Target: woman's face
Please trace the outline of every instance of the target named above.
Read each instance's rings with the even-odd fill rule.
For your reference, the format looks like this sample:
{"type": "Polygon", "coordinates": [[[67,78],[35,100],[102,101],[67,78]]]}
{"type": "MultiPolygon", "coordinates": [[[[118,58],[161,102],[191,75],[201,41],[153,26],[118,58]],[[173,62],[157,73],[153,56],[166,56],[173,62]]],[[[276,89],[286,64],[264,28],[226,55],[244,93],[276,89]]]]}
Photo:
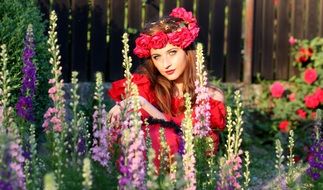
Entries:
{"type": "Polygon", "coordinates": [[[186,53],[184,50],[178,47],[168,43],[164,48],[158,49],[152,49],[150,50],[151,58],[156,68],[157,68],[161,75],[162,75],[171,81],[176,81],[180,82],[182,74],[187,66],[186,53]]]}

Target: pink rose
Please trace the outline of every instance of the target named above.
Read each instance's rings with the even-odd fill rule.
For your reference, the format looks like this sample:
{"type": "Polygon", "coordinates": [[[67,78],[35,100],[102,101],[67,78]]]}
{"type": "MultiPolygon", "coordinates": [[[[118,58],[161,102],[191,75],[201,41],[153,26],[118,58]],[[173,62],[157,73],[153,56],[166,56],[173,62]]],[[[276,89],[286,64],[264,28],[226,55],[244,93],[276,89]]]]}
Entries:
{"type": "Polygon", "coordinates": [[[292,47],[297,41],[297,39],[292,36],[291,35],[289,39],[289,43],[292,47]]]}
{"type": "Polygon", "coordinates": [[[191,33],[192,37],[193,35],[194,40],[198,35],[200,29],[197,25],[191,28],[189,27],[191,26],[188,27],[191,33]]]}
{"type": "Polygon", "coordinates": [[[316,81],[318,76],[316,70],[312,68],[309,68],[305,70],[304,75],[304,79],[306,83],[310,85],[311,84],[316,81]]]}
{"type": "Polygon", "coordinates": [[[300,118],[305,119],[306,119],[306,117],[307,113],[302,109],[298,109],[296,112],[296,113],[300,118]]]}
{"type": "Polygon", "coordinates": [[[287,133],[289,130],[289,121],[285,120],[284,120],[280,122],[278,127],[281,133],[282,132],[287,133]]]}
{"type": "Polygon", "coordinates": [[[317,106],[318,108],[318,106],[320,102],[318,96],[315,94],[312,94],[305,96],[304,99],[306,107],[309,108],[315,109],[317,106]]]}
{"type": "Polygon", "coordinates": [[[295,95],[296,97],[295,93],[292,93],[288,95],[289,102],[290,100],[291,102],[296,100],[295,95]]]}
{"type": "Polygon", "coordinates": [[[186,27],[183,27],[176,31],[168,34],[169,42],[170,43],[175,46],[177,46],[181,48],[185,48],[189,46],[194,40],[191,33],[190,32],[186,27]]]}
{"type": "Polygon", "coordinates": [[[140,58],[149,57],[150,55],[150,43],[151,37],[148,35],[144,34],[140,34],[140,37],[137,38],[135,42],[136,46],[133,52],[140,58]]]}
{"type": "Polygon", "coordinates": [[[167,35],[163,32],[159,32],[157,33],[151,37],[150,46],[151,48],[155,49],[159,49],[165,47],[167,43],[168,39],[167,35]]]}
{"type": "Polygon", "coordinates": [[[282,97],[283,94],[285,90],[283,86],[280,82],[277,81],[273,83],[270,88],[271,94],[274,98],[278,98],[282,97]]]}

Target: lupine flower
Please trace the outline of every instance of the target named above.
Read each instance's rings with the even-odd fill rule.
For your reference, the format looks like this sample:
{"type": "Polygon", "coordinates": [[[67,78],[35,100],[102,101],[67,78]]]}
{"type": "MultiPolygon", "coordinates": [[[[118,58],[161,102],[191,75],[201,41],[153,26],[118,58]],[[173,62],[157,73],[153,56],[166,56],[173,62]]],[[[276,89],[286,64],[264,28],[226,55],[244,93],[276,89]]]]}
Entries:
{"type": "Polygon", "coordinates": [[[209,99],[210,99],[207,87],[206,88],[207,81],[206,72],[204,69],[204,64],[203,66],[204,59],[202,50],[202,45],[198,43],[197,48],[197,56],[196,54],[197,60],[196,67],[198,79],[195,82],[195,92],[197,96],[195,104],[195,111],[194,109],[195,117],[195,121],[193,129],[193,134],[197,135],[201,137],[206,136],[210,130],[210,108],[209,99]]]}
{"type": "Polygon", "coordinates": [[[123,66],[125,70],[124,74],[126,78],[125,87],[125,91],[126,97],[130,97],[125,100],[125,104],[124,109],[125,116],[121,122],[121,128],[123,132],[121,139],[122,144],[121,146],[122,154],[120,162],[120,171],[121,175],[119,179],[119,188],[122,189],[134,188],[135,189],[146,189],[145,185],[145,175],[146,169],[145,167],[146,163],[145,159],[144,154],[146,147],[145,143],[144,134],[141,128],[142,123],[141,116],[139,111],[140,107],[140,103],[138,97],[139,94],[137,86],[130,81],[132,77],[130,71],[131,65],[132,65],[130,56],[128,56],[129,49],[128,40],[128,34],[124,33],[122,41],[124,45],[123,54],[123,66]]]}
{"type": "Polygon", "coordinates": [[[278,184],[279,188],[283,190],[287,189],[286,184],[286,178],[284,168],[283,161],[284,159],[283,150],[281,146],[281,142],[277,139],[275,142],[276,154],[276,162],[275,167],[278,171],[278,184]]]}
{"type": "Polygon", "coordinates": [[[91,162],[89,158],[85,158],[83,161],[83,175],[82,173],[83,180],[82,184],[83,184],[84,189],[91,189],[92,183],[91,165],[91,162]]]}
{"type": "Polygon", "coordinates": [[[28,121],[34,121],[32,100],[34,96],[35,92],[36,84],[36,68],[32,60],[34,55],[35,55],[34,38],[32,29],[32,25],[28,25],[27,34],[26,33],[25,43],[24,41],[25,45],[23,52],[22,60],[24,65],[22,70],[23,74],[23,77],[21,89],[20,96],[16,105],[17,114],[24,119],[28,121]]]}
{"type": "Polygon", "coordinates": [[[184,171],[184,178],[187,184],[186,185],[185,189],[196,189],[196,177],[195,164],[196,162],[194,154],[194,147],[192,130],[193,126],[191,116],[192,111],[191,106],[191,99],[188,93],[184,94],[185,101],[185,105],[186,109],[184,113],[185,116],[182,123],[183,134],[185,142],[184,149],[183,161],[184,171]]]}

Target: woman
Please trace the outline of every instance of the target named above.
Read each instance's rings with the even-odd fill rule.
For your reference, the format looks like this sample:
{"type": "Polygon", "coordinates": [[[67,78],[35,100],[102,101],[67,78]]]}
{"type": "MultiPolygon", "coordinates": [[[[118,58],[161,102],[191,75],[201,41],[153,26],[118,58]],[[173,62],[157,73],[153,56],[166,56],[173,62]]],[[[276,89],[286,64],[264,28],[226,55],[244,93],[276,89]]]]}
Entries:
{"type": "MultiPolygon", "coordinates": [[[[193,106],[196,99],[195,88],[196,72],[195,59],[195,48],[193,43],[198,35],[199,29],[196,20],[191,13],[182,8],[175,8],[170,15],[155,22],[149,23],[145,26],[144,30],[136,40],[136,45],[134,52],[139,58],[143,58],[144,62],[139,68],[137,73],[133,75],[133,81],[138,87],[141,106],[142,119],[148,118],[149,126],[143,126],[143,128],[148,127],[153,147],[157,155],[159,155],[160,149],[160,141],[159,128],[164,126],[166,140],[172,154],[180,152],[181,138],[181,122],[184,117],[184,101],[183,94],[189,93],[192,98],[193,106]]],[[[222,92],[216,88],[208,87],[208,91],[211,96],[210,102],[211,108],[210,110],[211,114],[210,121],[212,130],[208,133],[213,140],[215,151],[217,150],[219,142],[219,136],[218,132],[223,130],[225,126],[225,112],[224,97],[222,92]]],[[[109,118],[112,123],[119,123],[121,108],[124,102],[121,97],[123,97],[125,79],[112,83],[112,88],[107,92],[114,101],[122,101],[113,107],[109,112],[109,118]]],[[[158,167],[160,162],[156,155],[155,163],[158,167]]]]}

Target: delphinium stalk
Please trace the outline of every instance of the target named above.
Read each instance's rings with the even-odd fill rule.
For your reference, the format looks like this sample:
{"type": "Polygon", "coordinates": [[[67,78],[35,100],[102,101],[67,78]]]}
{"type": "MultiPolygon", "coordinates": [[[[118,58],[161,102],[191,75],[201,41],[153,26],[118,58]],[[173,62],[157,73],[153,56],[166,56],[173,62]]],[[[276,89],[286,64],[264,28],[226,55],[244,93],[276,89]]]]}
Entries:
{"type": "Polygon", "coordinates": [[[93,123],[92,127],[93,133],[92,157],[93,160],[97,161],[104,167],[108,167],[109,162],[110,158],[110,155],[108,151],[108,137],[107,118],[107,114],[104,103],[102,102],[103,98],[103,84],[102,73],[97,72],[99,73],[96,73],[96,82],[95,89],[94,98],[96,101],[96,105],[94,106],[93,123]]]}
{"type": "Polygon", "coordinates": [[[290,130],[289,132],[288,143],[289,141],[288,145],[289,155],[287,155],[287,159],[288,161],[287,166],[288,170],[287,172],[286,179],[288,186],[292,186],[294,183],[294,175],[296,171],[296,169],[295,164],[293,151],[294,147],[294,134],[293,130],[290,130]]]}
{"type": "Polygon", "coordinates": [[[44,177],[44,190],[58,190],[59,188],[55,178],[55,175],[52,173],[47,173],[44,177]]]}
{"type": "Polygon", "coordinates": [[[33,62],[33,58],[35,54],[35,51],[34,38],[32,25],[30,24],[27,29],[26,35],[24,43],[23,55],[22,56],[23,66],[22,70],[23,76],[22,85],[20,90],[20,94],[17,104],[16,102],[16,107],[17,115],[27,121],[33,122],[35,118],[34,119],[33,101],[35,93],[36,83],[36,67],[33,62]]]}
{"type": "Polygon", "coordinates": [[[184,93],[185,103],[185,107],[186,109],[184,113],[184,118],[182,122],[183,135],[185,143],[184,148],[183,160],[184,172],[184,178],[186,182],[186,186],[185,189],[196,189],[196,179],[195,162],[196,162],[194,153],[193,132],[192,134],[193,125],[191,116],[192,114],[191,102],[191,98],[188,93],[184,93]]]}
{"type": "Polygon", "coordinates": [[[243,184],[244,188],[242,189],[248,189],[250,181],[250,170],[249,172],[250,158],[249,151],[245,151],[245,171],[243,173],[244,178],[244,182],[243,184]]]}
{"type": "Polygon", "coordinates": [[[83,180],[82,184],[83,186],[83,190],[90,190],[92,186],[92,182],[91,165],[91,161],[88,157],[84,158],[83,163],[83,172],[82,177],[83,175],[83,180]]]}
{"type": "Polygon", "coordinates": [[[86,145],[87,137],[86,138],[87,131],[87,127],[86,123],[84,119],[84,113],[78,109],[79,107],[80,97],[78,93],[79,86],[77,76],[78,76],[78,72],[74,71],[72,72],[71,83],[71,91],[70,89],[71,96],[71,100],[70,105],[73,115],[73,117],[71,121],[71,125],[68,129],[69,136],[72,136],[71,140],[68,144],[68,148],[71,153],[72,160],[71,160],[73,164],[77,163],[80,164],[81,160],[79,156],[84,155],[86,148],[85,143],[86,145]]]}
{"type": "Polygon", "coordinates": [[[224,157],[220,159],[220,179],[217,184],[217,189],[230,189],[232,188],[237,189],[241,189],[241,185],[239,183],[238,178],[242,177],[241,172],[242,165],[241,154],[243,153],[240,147],[242,142],[241,134],[243,130],[242,126],[243,122],[242,118],[243,114],[240,93],[239,91],[235,91],[235,94],[234,98],[236,107],[233,111],[235,118],[233,119],[232,109],[229,106],[227,109],[227,124],[228,134],[226,143],[225,148],[226,146],[227,151],[224,157]]]}
{"type": "Polygon", "coordinates": [[[310,152],[310,156],[308,160],[309,166],[307,170],[306,171],[307,173],[311,178],[314,182],[321,181],[322,181],[323,177],[323,151],[323,140],[321,132],[322,128],[322,117],[321,119],[322,111],[320,110],[317,111],[317,116],[314,127],[313,140],[313,144],[311,145],[310,152]]]}
{"type": "Polygon", "coordinates": [[[195,82],[195,93],[197,94],[194,111],[195,113],[195,121],[194,125],[193,130],[194,135],[196,135],[200,137],[203,137],[207,135],[210,130],[210,107],[209,100],[210,98],[207,87],[207,73],[204,67],[203,62],[204,64],[203,48],[202,44],[199,43],[197,46],[196,55],[196,66],[197,78],[195,82]]]}
{"type": "Polygon", "coordinates": [[[64,174],[61,172],[65,164],[65,160],[64,156],[66,143],[65,142],[66,137],[67,133],[67,129],[65,119],[65,103],[63,87],[63,82],[60,61],[61,58],[59,48],[57,44],[57,34],[56,30],[57,24],[57,16],[54,10],[50,13],[49,37],[48,41],[49,47],[48,51],[51,54],[50,63],[52,66],[51,72],[53,77],[48,81],[52,86],[48,91],[49,96],[52,100],[53,106],[48,108],[48,109],[44,115],[44,121],[43,126],[48,135],[47,136],[51,142],[53,155],[52,163],[54,167],[54,171],[56,179],[58,184],[58,188],[62,187],[64,180],[63,181],[64,174]]]}
{"type": "Polygon", "coordinates": [[[124,60],[123,61],[123,66],[125,69],[124,74],[126,78],[125,86],[125,90],[126,98],[122,106],[125,110],[121,122],[121,128],[123,132],[121,138],[121,155],[120,170],[121,174],[119,178],[119,189],[146,189],[145,181],[146,169],[146,163],[144,155],[146,148],[144,134],[141,128],[142,124],[140,111],[140,102],[138,89],[136,85],[131,81],[132,75],[131,77],[130,69],[132,65],[130,56],[128,56],[129,49],[128,40],[128,34],[124,33],[123,38],[124,49],[122,50],[124,60]]]}
{"type": "Polygon", "coordinates": [[[278,180],[276,185],[278,186],[276,188],[284,190],[287,189],[285,175],[285,169],[283,164],[284,158],[283,151],[280,140],[278,139],[276,139],[275,142],[276,155],[275,168],[276,168],[278,173],[277,180],[278,180]]]}
{"type": "Polygon", "coordinates": [[[9,83],[10,83],[9,71],[7,67],[8,60],[8,56],[6,46],[5,44],[4,44],[0,46],[1,47],[0,58],[0,94],[0,104],[2,112],[2,125],[0,130],[3,130],[1,131],[5,132],[7,131],[9,127],[8,125],[9,115],[11,112],[12,107],[9,107],[9,100],[11,95],[10,91],[12,90],[9,83]]]}
{"type": "Polygon", "coordinates": [[[41,182],[40,179],[41,175],[40,170],[39,160],[37,150],[37,143],[35,135],[35,125],[33,124],[31,124],[29,130],[29,146],[30,144],[29,150],[30,154],[29,159],[26,159],[25,169],[26,177],[26,182],[28,189],[40,189],[41,182]]]}

